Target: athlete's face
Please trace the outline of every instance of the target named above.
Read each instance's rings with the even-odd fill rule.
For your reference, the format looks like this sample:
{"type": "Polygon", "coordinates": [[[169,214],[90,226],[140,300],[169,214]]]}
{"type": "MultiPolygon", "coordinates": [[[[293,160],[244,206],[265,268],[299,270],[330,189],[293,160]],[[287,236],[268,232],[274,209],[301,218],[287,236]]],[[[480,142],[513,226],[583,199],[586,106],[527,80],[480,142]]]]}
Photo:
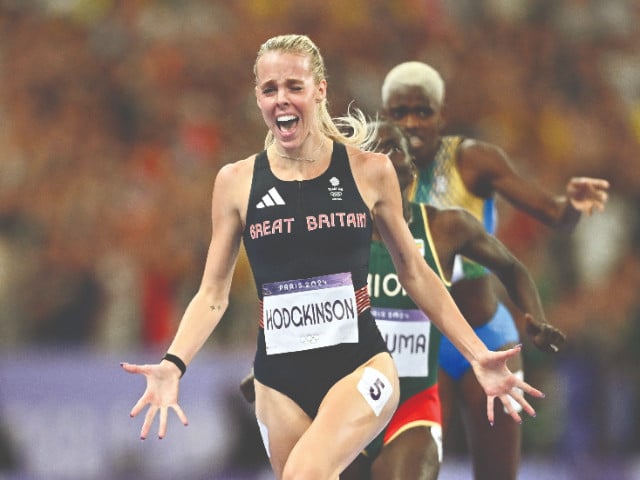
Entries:
{"type": "Polygon", "coordinates": [[[409,151],[408,143],[407,139],[401,130],[392,124],[381,124],[377,133],[378,139],[376,151],[387,154],[391,160],[397,173],[401,189],[403,190],[409,186],[413,178],[414,172],[414,167],[412,157],[409,151]]]}
{"type": "Polygon", "coordinates": [[[434,99],[430,98],[423,88],[416,86],[400,86],[391,91],[387,101],[383,108],[385,117],[403,129],[408,137],[411,152],[417,164],[422,166],[431,162],[436,151],[443,122],[441,107],[434,99]]]}
{"type": "Polygon", "coordinates": [[[262,55],[256,65],[257,80],[255,91],[258,105],[261,111],[264,121],[279,143],[286,148],[298,148],[311,132],[318,127],[316,112],[318,105],[326,96],[326,79],[316,83],[310,67],[310,59],[306,56],[298,54],[276,51],[270,51],[262,55]]]}

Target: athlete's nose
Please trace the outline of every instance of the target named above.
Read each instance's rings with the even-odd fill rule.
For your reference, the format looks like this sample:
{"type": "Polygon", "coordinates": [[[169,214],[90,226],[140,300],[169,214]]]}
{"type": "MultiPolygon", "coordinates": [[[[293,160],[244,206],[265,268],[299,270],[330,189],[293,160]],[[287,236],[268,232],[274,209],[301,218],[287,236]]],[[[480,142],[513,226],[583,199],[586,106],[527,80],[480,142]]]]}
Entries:
{"type": "Polygon", "coordinates": [[[410,129],[414,128],[419,124],[419,120],[417,116],[412,113],[408,113],[403,119],[402,124],[405,129],[410,129]]]}
{"type": "Polygon", "coordinates": [[[287,89],[278,89],[277,96],[276,98],[279,105],[287,105],[289,104],[288,97],[286,90],[287,89]]]}

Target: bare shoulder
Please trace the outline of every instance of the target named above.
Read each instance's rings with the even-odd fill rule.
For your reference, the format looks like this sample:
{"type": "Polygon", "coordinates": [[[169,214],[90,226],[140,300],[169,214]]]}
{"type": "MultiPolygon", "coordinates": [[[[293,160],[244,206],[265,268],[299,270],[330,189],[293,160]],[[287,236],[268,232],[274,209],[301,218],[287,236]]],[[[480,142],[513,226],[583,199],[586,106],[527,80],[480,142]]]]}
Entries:
{"type": "Polygon", "coordinates": [[[480,140],[471,138],[466,138],[461,142],[459,149],[458,162],[475,163],[503,162],[507,161],[507,156],[504,150],[495,144],[480,140]]]}
{"type": "Polygon", "coordinates": [[[457,158],[457,166],[464,183],[469,190],[476,195],[483,198],[488,198],[496,191],[503,193],[511,183],[520,181],[518,175],[505,151],[498,146],[487,142],[471,139],[465,139],[461,145],[457,158]]]}
{"type": "Polygon", "coordinates": [[[243,210],[248,200],[251,185],[255,155],[252,155],[246,158],[226,164],[220,168],[216,176],[214,188],[213,201],[235,207],[239,211],[243,210]]]}
{"type": "Polygon", "coordinates": [[[441,208],[429,205],[425,205],[430,224],[437,224],[448,229],[455,229],[459,226],[470,221],[474,218],[471,214],[464,209],[459,207],[453,207],[441,208]]]}
{"type": "Polygon", "coordinates": [[[255,155],[248,156],[249,157],[223,165],[220,169],[217,175],[217,181],[238,180],[244,178],[250,178],[253,170],[255,155]]]}
{"type": "Polygon", "coordinates": [[[424,206],[427,210],[430,226],[433,231],[447,238],[452,238],[467,237],[478,232],[483,232],[484,228],[480,222],[469,212],[463,208],[453,207],[442,209],[431,206],[424,206]]]}
{"type": "Polygon", "coordinates": [[[354,147],[347,147],[351,169],[359,191],[366,204],[372,209],[388,194],[395,188],[399,190],[397,177],[391,160],[385,155],[380,153],[364,151],[354,147]]]}
{"type": "Polygon", "coordinates": [[[391,173],[395,175],[395,171],[390,160],[385,154],[374,152],[365,151],[356,147],[351,146],[347,146],[347,151],[354,176],[367,178],[375,180],[378,177],[383,177],[391,173]]]}
{"type": "Polygon", "coordinates": [[[477,139],[471,138],[465,138],[460,145],[460,150],[466,153],[480,153],[502,151],[500,147],[492,143],[485,141],[477,139]]]}

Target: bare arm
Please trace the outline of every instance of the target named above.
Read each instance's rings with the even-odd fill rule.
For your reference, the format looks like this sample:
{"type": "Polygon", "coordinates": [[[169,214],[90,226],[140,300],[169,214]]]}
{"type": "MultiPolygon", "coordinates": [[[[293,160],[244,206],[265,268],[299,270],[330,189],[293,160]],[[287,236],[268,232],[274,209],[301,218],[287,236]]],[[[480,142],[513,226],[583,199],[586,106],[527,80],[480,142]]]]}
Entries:
{"type": "Polygon", "coordinates": [[[448,249],[448,255],[460,254],[491,270],[503,284],[512,301],[525,315],[517,319],[525,322],[524,329],[538,349],[549,353],[557,352],[565,342],[565,334],[547,322],[535,282],[524,265],[496,238],[486,232],[482,224],[466,211],[461,209],[437,210],[431,208],[429,217],[434,236],[442,240],[438,250],[448,249]]]}
{"type": "Polygon", "coordinates": [[[238,189],[238,165],[232,164],[222,168],[217,176],[212,197],[212,234],[200,287],[185,311],[174,339],[167,350],[180,357],[186,364],[190,362],[218,324],[227,307],[233,273],[239,250],[243,225],[239,208],[241,202],[234,202],[238,189]]]}
{"type": "MultiPolygon", "coordinates": [[[[212,198],[212,234],[204,271],[199,289],[184,312],[177,332],[167,352],[178,357],[188,365],[218,324],[228,305],[228,298],[233,272],[239,249],[243,224],[241,211],[248,193],[248,187],[240,179],[246,178],[247,161],[243,161],[222,167],[216,178],[212,198]]],[[[143,394],[132,409],[130,415],[135,417],[148,405],[140,435],[142,439],[147,438],[154,419],[159,411],[159,439],[166,435],[168,408],[173,409],[184,425],[188,423],[187,417],[179,406],[178,401],[180,371],[176,365],[166,360],[154,365],[138,365],[126,363],[122,365],[127,372],[146,376],[147,385],[143,394]]]]}
{"type": "MultiPolygon", "coordinates": [[[[470,362],[479,381],[487,394],[487,413],[489,421],[493,423],[493,406],[495,397],[500,398],[504,405],[508,404],[506,395],[510,395],[520,403],[529,414],[534,415],[534,410],[523,397],[513,389],[517,387],[534,396],[544,396],[541,392],[515,377],[506,366],[506,360],[519,352],[520,347],[501,352],[490,352],[463,318],[451,297],[437,275],[429,268],[417,249],[402,214],[400,190],[396,174],[390,161],[386,156],[378,154],[368,154],[366,160],[360,160],[352,164],[359,188],[371,210],[379,233],[391,255],[401,283],[418,307],[424,311],[438,328],[451,340],[458,349],[470,362]]],[[[519,422],[521,417],[511,409],[511,416],[519,422]]]]}
{"type": "Polygon", "coordinates": [[[377,229],[392,257],[401,283],[415,302],[447,337],[451,338],[455,345],[467,359],[476,360],[485,353],[486,347],[475,335],[456,307],[448,292],[440,280],[424,261],[419,252],[404,220],[401,209],[401,200],[399,187],[391,162],[380,162],[378,177],[374,180],[380,191],[389,193],[379,198],[372,210],[377,229]],[[429,296],[423,293],[429,291],[429,296]]]}
{"type": "Polygon", "coordinates": [[[475,140],[467,139],[461,146],[458,162],[459,169],[465,184],[471,192],[483,198],[489,198],[494,192],[501,195],[515,207],[527,213],[550,227],[572,231],[578,222],[582,213],[590,214],[596,211],[603,211],[607,202],[609,184],[606,180],[583,177],[571,178],[567,184],[565,195],[555,195],[516,172],[505,152],[497,146],[475,140]]]}

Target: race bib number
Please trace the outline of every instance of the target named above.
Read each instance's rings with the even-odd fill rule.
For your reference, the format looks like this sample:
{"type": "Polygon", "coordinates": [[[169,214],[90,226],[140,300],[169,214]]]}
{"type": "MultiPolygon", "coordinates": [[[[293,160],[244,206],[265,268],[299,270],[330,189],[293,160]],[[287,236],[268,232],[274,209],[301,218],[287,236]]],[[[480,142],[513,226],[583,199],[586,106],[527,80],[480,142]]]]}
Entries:
{"type": "Polygon", "coordinates": [[[358,343],[357,305],[351,276],[348,272],[304,279],[263,284],[263,321],[267,355],[307,350],[347,343],[358,343]]]}
{"type": "Polygon", "coordinates": [[[390,382],[382,372],[370,367],[365,367],[363,374],[357,386],[358,390],[373,410],[375,415],[379,416],[382,410],[393,393],[393,389],[390,382]]]}
{"type": "Polygon", "coordinates": [[[429,346],[431,323],[427,316],[419,309],[410,310],[386,308],[372,308],[371,312],[394,360],[400,377],[425,377],[429,375],[429,346]]]}

